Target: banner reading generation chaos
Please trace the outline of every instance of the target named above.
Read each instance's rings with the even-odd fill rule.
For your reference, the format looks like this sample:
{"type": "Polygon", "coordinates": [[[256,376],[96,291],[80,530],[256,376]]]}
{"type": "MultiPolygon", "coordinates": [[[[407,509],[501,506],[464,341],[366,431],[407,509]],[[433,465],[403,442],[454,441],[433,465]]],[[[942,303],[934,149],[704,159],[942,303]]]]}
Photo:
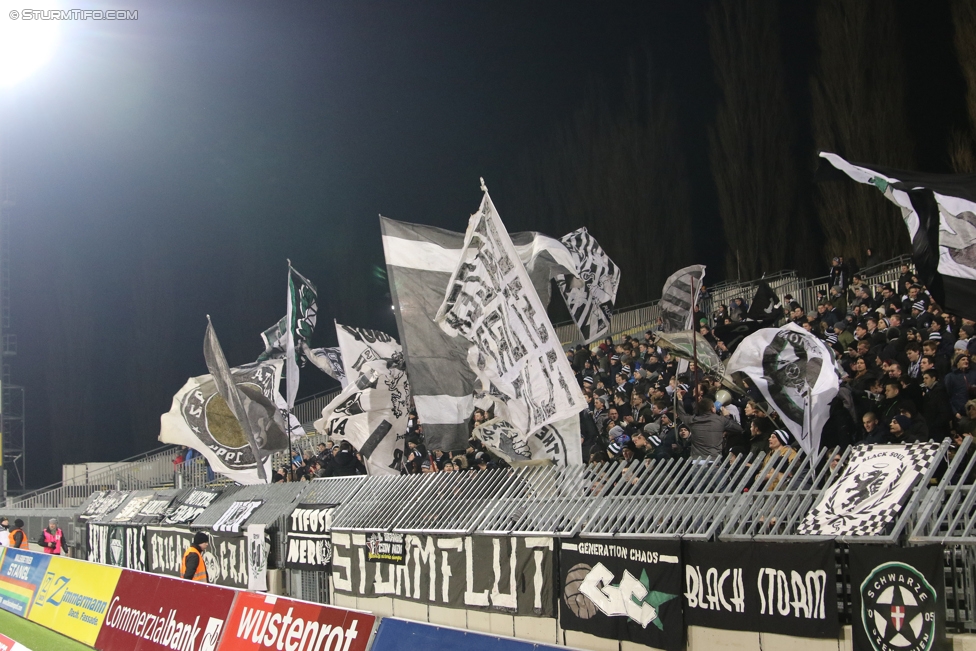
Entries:
{"type": "Polygon", "coordinates": [[[367,535],[332,532],[332,575],[335,592],[362,597],[391,596],[449,608],[491,610],[519,615],[555,617],[553,539],[545,537],[437,536],[404,535],[404,564],[368,562],[365,551],[367,535]]]}
{"type": "Polygon", "coordinates": [[[560,624],[564,629],[578,631],[613,640],[624,640],[670,651],[677,651],[685,646],[682,613],[681,543],[677,541],[649,541],[601,539],[573,539],[560,542],[559,560],[561,593],[560,624]]]}
{"type": "Polygon", "coordinates": [[[833,543],[737,543],[683,542],[683,553],[685,566],[684,611],[686,624],[713,628],[764,632],[812,638],[836,638],[839,633],[836,587],[836,571],[833,543]]]}

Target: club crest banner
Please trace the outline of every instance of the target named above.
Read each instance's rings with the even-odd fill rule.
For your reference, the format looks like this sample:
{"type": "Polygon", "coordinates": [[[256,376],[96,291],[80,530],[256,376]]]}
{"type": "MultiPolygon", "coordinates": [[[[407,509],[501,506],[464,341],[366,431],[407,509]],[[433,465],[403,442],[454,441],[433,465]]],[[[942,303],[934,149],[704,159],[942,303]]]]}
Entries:
{"type": "Polygon", "coordinates": [[[577,538],[560,542],[559,560],[561,589],[560,626],[565,629],[579,631],[611,640],[626,640],[651,647],[676,651],[684,648],[684,634],[681,599],[682,589],[681,543],[677,541],[649,541],[577,538]]]}
{"type": "Polygon", "coordinates": [[[444,332],[452,336],[460,335],[471,342],[467,357],[469,365],[481,382],[481,391],[495,399],[497,415],[508,421],[521,431],[531,434],[545,426],[579,414],[587,405],[541,301],[498,214],[486,192],[478,212],[472,215],[467,229],[460,259],[448,285],[447,293],[435,319],[444,332]]]}
{"type": "MultiPolygon", "coordinates": [[[[159,440],[165,443],[188,446],[201,452],[214,470],[241,484],[262,483],[258,476],[254,455],[240,424],[218,392],[212,376],[204,375],[190,379],[174,397],[170,411],[162,416],[159,440]]],[[[267,476],[270,476],[270,453],[287,449],[289,445],[288,435],[276,422],[281,410],[285,409],[285,402],[277,390],[280,384],[283,361],[279,359],[251,364],[231,369],[232,375],[237,386],[250,400],[253,406],[262,408],[265,416],[254,419],[262,423],[255,435],[261,437],[256,442],[259,450],[269,453],[266,463],[267,476]]]]}
{"type": "Polygon", "coordinates": [[[609,257],[584,226],[560,238],[576,264],[577,275],[557,275],[555,280],[574,321],[579,328],[583,338],[583,343],[592,343],[609,333],[612,307],[615,301],[620,279],[620,269],[609,257]]]}
{"type": "Polygon", "coordinates": [[[758,389],[769,406],[779,414],[784,424],[806,452],[810,453],[819,449],[821,432],[829,417],[830,403],[838,392],[839,382],[834,366],[834,356],[825,344],[807,331],[791,322],[778,329],[762,329],[747,337],[739,344],[726,367],[730,374],[740,373],[746,376],[758,389]]]}
{"type": "Polygon", "coordinates": [[[802,535],[855,536],[882,535],[895,521],[912,488],[936,461],[939,443],[920,443],[910,445],[878,445],[858,446],[851,453],[847,466],[839,478],[826,490],[818,503],[799,525],[798,533],[802,535]]]}
{"type": "Polygon", "coordinates": [[[852,594],[852,621],[854,648],[865,651],[948,651],[952,646],[946,638],[945,625],[946,608],[944,562],[944,547],[937,545],[904,548],[861,545],[850,545],[850,574],[852,594]]]}
{"type": "Polygon", "coordinates": [[[87,528],[88,536],[88,561],[129,569],[142,571],[146,571],[146,526],[117,526],[102,524],[90,523],[87,528]]]}

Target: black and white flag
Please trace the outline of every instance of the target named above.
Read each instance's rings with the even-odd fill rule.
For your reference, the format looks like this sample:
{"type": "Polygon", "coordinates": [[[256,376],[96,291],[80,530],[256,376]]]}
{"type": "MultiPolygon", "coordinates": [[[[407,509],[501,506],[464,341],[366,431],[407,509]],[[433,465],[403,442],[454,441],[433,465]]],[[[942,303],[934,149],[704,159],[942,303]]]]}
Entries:
{"type": "Polygon", "coordinates": [[[537,292],[532,288],[529,276],[487,192],[485,192],[480,208],[470,219],[460,258],[449,282],[445,298],[434,319],[449,336],[460,335],[470,342],[466,361],[481,381],[481,388],[495,400],[495,413],[529,435],[545,426],[576,415],[586,407],[585,399],[537,292]]]}
{"type": "Polygon", "coordinates": [[[670,276],[664,284],[660,306],[664,332],[674,332],[693,329],[694,323],[694,307],[697,302],[705,272],[705,265],[692,265],[679,270],[670,276]]]}
{"type": "Polygon", "coordinates": [[[249,500],[247,501],[234,501],[217,520],[213,526],[213,530],[226,533],[240,533],[242,527],[245,523],[264,502],[264,500],[249,500]]]}
{"type": "Polygon", "coordinates": [[[776,321],[783,317],[784,312],[782,304],[779,298],[769,285],[765,281],[761,281],[758,287],[747,315],[748,318],[757,321],[776,321]]]}
{"type": "Polygon", "coordinates": [[[853,164],[833,153],[821,152],[820,156],[855,181],[877,187],[886,197],[900,208],[912,242],[913,261],[920,278],[942,308],[961,317],[976,319],[976,175],[936,175],[890,169],[871,165],[853,164]]]}
{"type": "MultiPolygon", "coordinates": [[[[212,375],[204,375],[189,379],[174,397],[170,411],[161,417],[160,442],[191,447],[201,453],[215,472],[220,473],[241,484],[267,483],[259,478],[254,454],[240,423],[221,396],[212,375]]],[[[270,475],[270,453],[288,449],[288,436],[281,424],[280,413],[286,406],[278,390],[283,362],[279,359],[253,363],[231,369],[231,374],[240,391],[249,397],[252,407],[260,408],[254,417],[263,424],[257,431],[263,436],[257,441],[259,449],[268,453],[264,460],[266,473],[270,475]]],[[[300,429],[296,419],[291,419],[291,430],[300,429]]]]}
{"type": "Polygon", "coordinates": [[[822,429],[829,417],[830,403],[839,391],[839,381],[835,370],[833,353],[825,344],[809,332],[791,322],[778,329],[764,328],[747,337],[739,344],[726,367],[729,374],[742,373],[751,380],[771,408],[779,414],[784,424],[806,452],[810,453],[819,450],[822,429]]]}
{"type": "Polygon", "coordinates": [[[799,525],[797,534],[828,536],[867,536],[884,534],[887,527],[894,522],[912,488],[925,474],[936,460],[940,444],[931,442],[906,445],[872,445],[855,447],[842,475],[826,490],[818,503],[799,525]]]}
{"type": "MultiPolygon", "coordinates": [[[[476,377],[466,358],[470,343],[461,336],[452,336],[442,330],[434,321],[464,246],[464,234],[429,226],[400,222],[380,217],[382,236],[388,276],[398,329],[411,384],[411,391],[428,447],[448,450],[465,448],[469,435],[468,422],[474,409],[475,394],[481,392],[476,377]]],[[[512,238],[520,258],[527,268],[538,295],[547,299],[550,277],[573,272],[574,264],[565,246],[557,240],[537,233],[513,233],[512,238]]]]}
{"type": "Polygon", "coordinates": [[[503,419],[494,418],[475,427],[471,435],[480,440],[494,454],[513,466],[549,463],[562,466],[583,464],[580,434],[580,420],[577,414],[562,421],[543,427],[529,436],[503,419]]]}
{"type": "Polygon", "coordinates": [[[574,321],[580,330],[584,343],[588,344],[607,335],[610,329],[611,311],[615,301],[620,279],[620,270],[584,227],[565,235],[560,239],[576,262],[576,275],[561,275],[556,277],[556,282],[574,321]]]}
{"type": "Polygon", "coordinates": [[[380,331],[335,324],[347,376],[352,379],[345,389],[323,409],[322,418],[315,422],[316,431],[330,434],[336,440],[348,440],[363,456],[370,474],[399,474],[402,467],[403,446],[408,425],[410,386],[404,366],[401,346],[392,337],[380,331]]]}
{"type": "Polygon", "coordinates": [[[303,354],[308,361],[328,375],[339,382],[343,389],[346,387],[349,381],[345,373],[341,352],[338,347],[332,347],[312,349],[308,347],[307,343],[303,342],[302,347],[303,354]]]}

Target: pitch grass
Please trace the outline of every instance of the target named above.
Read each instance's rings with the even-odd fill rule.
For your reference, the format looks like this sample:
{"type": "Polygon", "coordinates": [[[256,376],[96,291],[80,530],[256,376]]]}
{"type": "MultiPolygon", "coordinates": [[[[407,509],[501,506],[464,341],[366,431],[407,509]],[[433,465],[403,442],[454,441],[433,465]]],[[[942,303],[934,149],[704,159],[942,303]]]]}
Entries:
{"type": "Polygon", "coordinates": [[[21,618],[4,610],[0,610],[0,632],[23,645],[32,651],[91,651],[91,647],[87,646],[35,623],[21,618]]]}

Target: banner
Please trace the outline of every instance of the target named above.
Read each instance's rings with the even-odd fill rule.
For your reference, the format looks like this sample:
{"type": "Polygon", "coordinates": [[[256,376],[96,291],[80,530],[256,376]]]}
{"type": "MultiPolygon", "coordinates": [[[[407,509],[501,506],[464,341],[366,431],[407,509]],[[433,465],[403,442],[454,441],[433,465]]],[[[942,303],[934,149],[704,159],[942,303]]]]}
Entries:
{"type": "Polygon", "coordinates": [[[842,474],[824,493],[817,504],[800,523],[797,530],[800,535],[848,536],[882,535],[895,521],[912,488],[925,474],[937,458],[940,445],[934,442],[906,445],[871,445],[855,447],[842,474]]]}
{"type": "Polygon", "coordinates": [[[705,273],[705,265],[691,265],[677,271],[666,279],[659,304],[660,306],[664,332],[674,332],[693,329],[694,325],[694,307],[697,302],[705,273]]]}
{"type": "MultiPolygon", "coordinates": [[[[161,417],[160,442],[192,447],[202,453],[213,470],[241,484],[262,483],[258,476],[255,458],[241,425],[219,393],[211,375],[203,375],[189,379],[174,397],[170,411],[161,417]]],[[[231,372],[238,388],[251,399],[252,405],[260,407],[267,426],[261,429],[266,435],[257,442],[260,450],[271,452],[288,449],[288,435],[277,423],[276,417],[286,404],[278,392],[283,360],[271,360],[233,368],[231,372]]],[[[266,471],[270,468],[270,455],[266,461],[266,471]]],[[[292,429],[298,421],[293,419],[292,429]]]]}
{"type": "Polygon", "coordinates": [[[12,639],[0,633],[0,651],[31,651],[31,650],[12,639]]]}
{"type": "Polygon", "coordinates": [[[240,533],[241,528],[254,512],[264,504],[263,498],[258,500],[238,501],[234,501],[217,520],[212,527],[214,531],[226,533],[240,533]]]}
{"type": "Polygon", "coordinates": [[[408,424],[410,389],[400,345],[390,336],[380,331],[355,328],[335,323],[346,374],[350,381],[344,390],[323,409],[321,418],[314,423],[317,431],[330,434],[333,440],[347,440],[362,454],[370,475],[399,475],[402,469],[403,448],[408,424]]]}
{"type": "Polygon", "coordinates": [[[122,572],[107,610],[104,622],[94,646],[101,651],[160,651],[176,649],[183,651],[216,651],[220,637],[230,613],[236,591],[194,582],[142,573],[122,572]]]}
{"type": "Polygon", "coordinates": [[[328,375],[339,382],[342,388],[346,387],[348,383],[348,379],[345,373],[340,349],[337,347],[310,349],[307,344],[303,342],[302,347],[303,354],[308,361],[328,375]]]}
{"type": "Polygon", "coordinates": [[[944,547],[938,545],[904,548],[861,545],[850,545],[850,574],[852,597],[852,621],[854,648],[863,651],[948,651],[951,647],[946,637],[945,627],[946,607],[945,594],[944,547]]]}
{"type": "Polygon", "coordinates": [[[111,522],[116,523],[124,523],[132,521],[153,498],[153,493],[146,495],[132,495],[129,499],[116,514],[112,517],[111,522]]]}
{"type": "Polygon", "coordinates": [[[808,454],[819,450],[821,432],[829,417],[830,403],[838,392],[839,384],[832,351],[814,335],[793,323],[789,323],[778,329],[762,329],[747,337],[739,344],[726,367],[730,374],[741,373],[748,377],[760,392],[770,408],[776,411],[793,436],[808,454]]]}
{"type": "Polygon", "coordinates": [[[295,570],[326,571],[331,570],[332,547],[329,533],[331,529],[331,515],[335,505],[317,504],[300,504],[288,517],[286,548],[286,568],[295,570]]]}
{"type": "Polygon", "coordinates": [[[576,265],[576,275],[558,275],[555,279],[573,320],[579,328],[585,345],[600,339],[609,333],[612,310],[620,280],[620,270],[584,227],[563,236],[559,241],[566,246],[576,265]]]}
{"type": "Polygon", "coordinates": [[[50,560],[45,576],[28,615],[28,619],[90,646],[94,646],[122,570],[54,555],[50,560]]]}
{"type": "Polygon", "coordinates": [[[684,633],[682,607],[681,543],[677,541],[649,541],[575,538],[560,541],[559,561],[562,604],[560,608],[560,625],[563,629],[579,631],[611,640],[627,640],[639,644],[672,651],[684,649],[684,633]]]}
{"type": "Polygon", "coordinates": [[[364,547],[366,562],[404,564],[406,551],[404,534],[388,532],[374,532],[365,537],[364,547]]]}
{"type": "Polygon", "coordinates": [[[487,192],[485,192],[480,208],[469,221],[460,258],[448,284],[447,292],[435,320],[448,335],[465,337],[470,343],[466,361],[481,383],[480,391],[495,399],[495,413],[529,435],[547,425],[578,415],[587,406],[584,397],[543,305],[487,192]]]}
{"type": "Polygon", "coordinates": [[[161,523],[165,525],[180,524],[190,524],[220,496],[222,490],[195,488],[189,490],[176,498],[166,510],[161,523]]]}
{"type": "Polygon", "coordinates": [[[365,551],[367,535],[333,532],[332,580],[335,592],[362,597],[390,596],[451,608],[485,610],[528,616],[555,617],[555,576],[552,537],[438,536],[404,535],[404,565],[368,562],[365,551]]]}
{"type": "Polygon", "coordinates": [[[580,424],[578,414],[561,421],[545,426],[528,436],[508,422],[500,418],[490,420],[475,427],[471,435],[480,440],[494,454],[514,466],[526,465],[548,461],[560,466],[575,465],[582,465],[582,447],[580,441],[580,424]]]}
{"type": "Polygon", "coordinates": [[[88,524],[88,561],[129,569],[142,571],[146,571],[146,526],[117,526],[92,523],[88,524]]]}
{"type": "MultiPolygon", "coordinates": [[[[250,575],[248,560],[247,538],[243,535],[211,533],[209,546],[203,555],[210,583],[236,588],[247,589],[250,575]]],[[[183,553],[192,543],[194,532],[188,529],[171,527],[147,527],[147,568],[149,572],[175,577],[179,577],[183,553]]]]}
{"type": "Polygon", "coordinates": [[[225,629],[218,651],[239,651],[278,650],[279,645],[287,651],[365,651],[376,618],[371,614],[301,601],[269,594],[265,595],[241,591],[236,599],[225,629]]]}
{"type": "Polygon", "coordinates": [[[251,524],[246,527],[245,535],[247,539],[248,561],[248,590],[257,591],[267,591],[267,574],[268,554],[270,550],[270,545],[264,524],[251,524]]]}
{"type": "Polygon", "coordinates": [[[684,624],[711,628],[753,631],[812,638],[836,638],[839,634],[836,586],[837,579],[833,543],[722,543],[685,541],[683,545],[685,579],[684,592],[684,624]]]}
{"type": "Polygon", "coordinates": [[[136,515],[132,516],[129,521],[134,524],[154,524],[159,522],[164,516],[173,500],[173,497],[165,497],[156,492],[156,495],[145,503],[136,515]]]}
{"type": "Polygon", "coordinates": [[[113,511],[119,507],[129,495],[129,491],[119,491],[112,490],[108,491],[101,491],[94,493],[85,509],[79,517],[84,520],[96,519],[113,511]]]}
{"type": "Polygon", "coordinates": [[[2,563],[0,563],[0,608],[22,617],[27,617],[37,590],[43,581],[52,555],[5,547],[2,563]]]}

